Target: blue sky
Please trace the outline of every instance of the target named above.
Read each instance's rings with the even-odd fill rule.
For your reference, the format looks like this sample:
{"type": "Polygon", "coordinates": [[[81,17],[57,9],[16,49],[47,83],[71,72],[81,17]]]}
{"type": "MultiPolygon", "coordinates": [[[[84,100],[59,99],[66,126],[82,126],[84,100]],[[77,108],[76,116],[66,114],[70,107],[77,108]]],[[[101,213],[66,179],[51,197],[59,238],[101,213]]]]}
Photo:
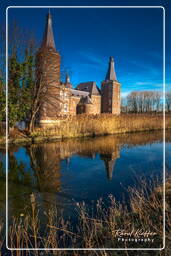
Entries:
{"type": "MultiPolygon", "coordinates": [[[[162,90],[162,82],[163,70],[162,66],[163,60],[162,52],[163,46],[163,12],[162,8],[121,9],[111,8],[96,9],[89,8],[73,9],[69,8],[65,9],[53,8],[51,10],[53,21],[53,28],[56,46],[62,57],[61,70],[68,70],[70,74],[72,83],[75,87],[79,82],[90,81],[96,81],[99,87],[107,72],[108,60],[109,56],[113,56],[115,61],[115,67],[117,78],[122,83],[122,94],[123,96],[134,90],[162,90]]],[[[43,35],[48,9],[39,8],[29,9],[9,9],[9,22],[15,19],[22,27],[33,31],[36,36],[37,41],[40,43],[43,35]]],[[[170,23],[167,13],[171,10],[171,4],[166,1],[152,0],[154,1],[131,1],[127,0],[117,1],[102,1],[86,1],[86,5],[124,5],[165,5],[166,9],[166,32],[170,23]]],[[[166,61],[167,62],[166,71],[171,67],[170,54],[168,47],[170,40],[170,34],[166,33],[166,61]]],[[[84,1],[62,1],[62,5],[82,5],[84,1]]],[[[40,1],[42,5],[61,5],[61,1],[54,1],[40,1]]],[[[23,5],[22,1],[4,1],[4,7],[10,5],[23,5]]],[[[168,73],[166,78],[167,90],[170,90],[171,84],[171,80],[168,73]]],[[[35,5],[36,1],[25,1],[24,5],[35,5]]],[[[38,0],[36,5],[40,5],[38,0]]]]}

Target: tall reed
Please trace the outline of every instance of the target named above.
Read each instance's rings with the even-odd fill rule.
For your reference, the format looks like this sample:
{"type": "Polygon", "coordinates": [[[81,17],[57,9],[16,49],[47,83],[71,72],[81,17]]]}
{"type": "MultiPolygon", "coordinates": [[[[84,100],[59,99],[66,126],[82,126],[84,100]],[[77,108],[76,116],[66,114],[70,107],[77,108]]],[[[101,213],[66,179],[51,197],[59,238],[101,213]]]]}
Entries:
{"type": "MultiPolygon", "coordinates": [[[[60,119],[57,125],[47,125],[43,127],[39,127],[35,128],[35,131],[31,134],[33,137],[40,136],[56,136],[64,138],[67,137],[71,137],[90,136],[111,134],[142,131],[158,130],[163,128],[163,116],[158,114],[140,114],[142,115],[134,114],[123,114],[119,116],[115,116],[110,114],[92,115],[87,115],[83,114],[85,115],[81,115],[60,119]]],[[[166,119],[166,128],[171,128],[171,115],[168,115],[166,119]]]]}
{"type": "MultiPolygon", "coordinates": [[[[34,194],[34,203],[33,200],[33,194],[32,196],[30,204],[32,210],[23,215],[13,219],[9,230],[9,242],[11,247],[30,247],[59,248],[63,247],[80,248],[101,248],[138,247],[147,247],[152,248],[162,246],[163,228],[163,217],[162,190],[161,186],[157,186],[149,188],[146,183],[142,180],[143,189],[139,190],[131,188],[129,189],[130,199],[130,207],[117,202],[113,196],[109,195],[110,206],[106,208],[103,199],[99,199],[90,212],[90,207],[83,202],[76,204],[77,220],[77,226],[73,227],[72,223],[61,215],[55,206],[44,212],[45,221],[42,229],[39,221],[40,215],[40,205],[39,207],[34,194]],[[154,243],[144,243],[139,242],[135,243],[127,241],[123,243],[118,241],[117,230],[124,230],[128,232],[132,230],[141,230],[146,231],[150,231],[154,233],[154,243]],[[35,205],[31,206],[33,202],[35,205]]],[[[170,189],[171,179],[168,179],[166,185],[167,189],[166,218],[166,227],[167,247],[169,250],[171,243],[171,218],[170,214],[171,208],[169,201],[171,197],[170,189]]],[[[83,253],[79,254],[76,250],[70,254],[69,252],[45,252],[42,255],[92,255],[83,253]]],[[[133,255],[128,252],[109,254],[102,250],[99,254],[93,254],[96,255],[133,255]]],[[[41,255],[36,252],[33,254],[27,254],[30,255],[41,255]]]]}

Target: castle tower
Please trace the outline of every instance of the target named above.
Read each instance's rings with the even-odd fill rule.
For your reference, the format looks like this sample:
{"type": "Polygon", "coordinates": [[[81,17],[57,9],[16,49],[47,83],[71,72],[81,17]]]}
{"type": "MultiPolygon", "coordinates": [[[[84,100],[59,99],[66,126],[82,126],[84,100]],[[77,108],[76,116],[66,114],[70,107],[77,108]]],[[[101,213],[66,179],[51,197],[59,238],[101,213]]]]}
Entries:
{"type": "Polygon", "coordinates": [[[38,51],[36,55],[36,74],[37,88],[39,88],[39,92],[40,96],[40,105],[39,114],[38,118],[40,123],[50,122],[51,120],[55,120],[60,110],[60,102],[55,99],[59,98],[60,92],[60,55],[56,50],[53,32],[52,27],[52,17],[50,13],[47,16],[46,26],[41,46],[38,51]]]}
{"type": "Polygon", "coordinates": [[[67,72],[65,80],[65,84],[67,88],[72,88],[72,85],[70,81],[70,77],[68,73],[67,72]]]}
{"type": "Polygon", "coordinates": [[[102,113],[110,113],[118,115],[120,114],[120,85],[121,85],[117,80],[114,65],[114,61],[113,57],[110,57],[109,62],[108,70],[104,81],[102,82],[101,87],[101,109],[102,113]]]}

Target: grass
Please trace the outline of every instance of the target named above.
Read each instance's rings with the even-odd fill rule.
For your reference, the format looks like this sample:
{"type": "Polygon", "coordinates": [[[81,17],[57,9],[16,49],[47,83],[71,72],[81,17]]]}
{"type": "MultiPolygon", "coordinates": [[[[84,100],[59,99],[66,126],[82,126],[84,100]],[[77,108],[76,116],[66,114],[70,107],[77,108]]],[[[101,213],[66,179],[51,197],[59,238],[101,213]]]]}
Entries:
{"type": "MultiPolygon", "coordinates": [[[[109,248],[124,247],[143,247],[142,243],[140,242],[135,245],[135,243],[127,242],[122,243],[117,241],[117,234],[116,230],[121,229],[128,231],[142,229],[145,231],[151,231],[155,233],[154,236],[155,242],[152,244],[144,244],[148,247],[155,247],[162,246],[163,226],[163,218],[162,214],[163,210],[162,199],[162,190],[161,186],[151,184],[150,188],[144,180],[141,180],[142,188],[141,190],[130,188],[129,191],[130,197],[130,209],[125,204],[117,203],[112,195],[109,195],[110,206],[108,208],[104,207],[104,201],[100,198],[91,210],[84,202],[75,205],[77,213],[78,224],[74,228],[69,220],[65,220],[55,207],[52,207],[44,213],[43,229],[40,222],[41,209],[37,202],[35,194],[31,194],[27,211],[19,216],[13,218],[9,228],[9,243],[10,247],[36,247],[34,246],[49,248],[71,247],[80,248],[94,248],[105,247],[109,248]]],[[[99,255],[103,256],[110,255],[114,256],[123,255],[135,255],[131,251],[109,252],[105,252],[104,250],[96,252],[89,251],[77,251],[75,250],[71,252],[67,251],[62,252],[60,251],[46,251],[42,254],[39,252],[33,251],[23,252],[15,251],[11,251],[11,256],[38,255],[42,255],[46,256],[53,255],[71,255],[75,256],[82,255],[99,255]]],[[[168,254],[162,254],[162,251],[157,252],[153,252],[153,255],[170,255],[171,237],[171,214],[170,216],[171,207],[169,203],[171,199],[171,179],[168,179],[166,185],[167,189],[166,218],[166,233],[168,254]]],[[[138,255],[151,255],[151,252],[147,252],[139,251],[138,255]]]]}
{"type": "MultiPolygon", "coordinates": [[[[91,136],[112,134],[132,132],[143,131],[157,130],[163,128],[163,116],[160,114],[123,114],[119,116],[116,116],[109,114],[93,115],[95,116],[85,115],[80,115],[60,120],[60,124],[53,126],[49,125],[49,126],[39,128],[35,128],[35,131],[30,135],[34,137],[44,136],[42,137],[51,136],[56,136],[60,138],[77,137],[91,136]]],[[[166,119],[166,128],[171,128],[171,115],[168,115],[166,119]]]]}
{"type": "MultiPolygon", "coordinates": [[[[149,114],[121,114],[120,116],[116,116],[111,114],[89,115],[84,114],[71,117],[71,116],[63,118],[59,120],[58,124],[54,125],[47,125],[43,127],[35,127],[34,132],[29,133],[27,129],[20,131],[16,128],[10,129],[9,134],[9,138],[8,142],[14,144],[18,144],[31,143],[58,139],[69,138],[95,136],[107,135],[114,134],[120,134],[136,132],[149,131],[159,130],[163,129],[163,115],[161,114],[147,113],[149,114]]],[[[171,115],[166,113],[166,129],[171,129],[171,115]]],[[[0,141],[0,145],[5,145],[5,130],[2,132],[1,130],[0,141]]]]}

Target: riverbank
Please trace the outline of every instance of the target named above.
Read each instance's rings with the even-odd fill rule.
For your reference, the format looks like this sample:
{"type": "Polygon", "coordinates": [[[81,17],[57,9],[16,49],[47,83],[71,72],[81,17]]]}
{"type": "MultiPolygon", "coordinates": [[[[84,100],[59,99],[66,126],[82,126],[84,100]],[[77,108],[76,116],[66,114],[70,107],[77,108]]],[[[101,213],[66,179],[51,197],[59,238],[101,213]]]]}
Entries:
{"type": "MultiPolygon", "coordinates": [[[[123,114],[119,116],[115,116],[110,114],[104,114],[100,115],[93,116],[87,115],[81,115],[59,120],[61,121],[55,126],[37,127],[35,129],[30,135],[27,130],[21,131],[13,130],[15,131],[10,132],[8,140],[9,144],[36,143],[45,141],[60,140],[67,138],[91,137],[116,134],[120,134],[136,132],[145,132],[159,130],[163,129],[163,114],[123,114]]],[[[165,126],[166,129],[171,129],[171,115],[166,115],[166,119],[165,126]]],[[[0,144],[6,144],[5,136],[0,136],[0,144]]]]}
{"type": "MultiPolygon", "coordinates": [[[[63,217],[59,215],[55,206],[53,206],[43,213],[45,216],[45,228],[45,232],[42,232],[39,217],[41,213],[41,210],[37,202],[36,196],[33,192],[30,196],[30,201],[25,212],[14,218],[9,227],[9,246],[13,248],[20,247],[28,247],[32,248],[36,247],[53,248],[67,247],[74,248],[127,248],[162,248],[163,230],[163,222],[162,185],[152,184],[150,188],[145,181],[142,180],[143,187],[139,190],[131,188],[129,189],[130,201],[130,209],[120,203],[117,203],[115,199],[111,194],[109,197],[110,205],[108,209],[105,209],[103,200],[100,198],[91,212],[85,202],[75,204],[78,221],[78,226],[75,230],[70,221],[66,221],[63,217]],[[132,240],[127,240],[130,236],[132,240]],[[123,243],[122,239],[126,239],[123,243]]],[[[169,178],[166,183],[166,240],[165,255],[170,255],[170,235],[171,219],[169,214],[170,210],[170,190],[171,179],[169,178]]],[[[1,238],[0,245],[2,249],[5,233],[3,228],[1,231],[1,238]]],[[[57,255],[70,255],[67,253],[61,252],[57,255]]],[[[104,256],[107,254],[103,250],[100,255],[104,256]]],[[[1,226],[5,227],[1,219],[1,226]]],[[[126,252],[121,255],[128,255],[128,252],[126,252]]],[[[78,256],[76,252],[71,255],[78,256]]],[[[120,252],[113,254],[119,256],[120,252]]],[[[43,255],[49,255],[48,251],[43,255]]],[[[152,255],[150,253],[145,255],[152,255]]]]}

